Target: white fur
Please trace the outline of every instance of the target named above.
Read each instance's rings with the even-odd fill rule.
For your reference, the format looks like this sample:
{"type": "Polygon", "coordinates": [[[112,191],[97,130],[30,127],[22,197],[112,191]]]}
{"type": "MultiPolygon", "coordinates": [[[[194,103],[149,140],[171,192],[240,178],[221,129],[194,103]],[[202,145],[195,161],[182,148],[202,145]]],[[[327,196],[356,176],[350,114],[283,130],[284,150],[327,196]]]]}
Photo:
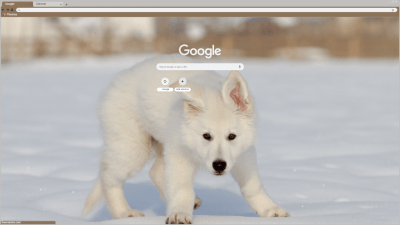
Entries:
{"type": "Polygon", "coordinates": [[[88,198],[83,213],[88,213],[103,195],[110,211],[114,218],[145,216],[141,212],[131,209],[124,196],[123,185],[126,180],[138,173],[149,160],[155,157],[155,163],[149,172],[154,184],[167,204],[167,223],[192,223],[193,208],[200,207],[202,201],[195,196],[193,182],[198,168],[203,167],[215,174],[212,164],[216,159],[221,159],[228,163],[224,173],[231,172],[238,183],[245,199],[259,216],[289,216],[288,212],[274,203],[264,189],[260,180],[256,163],[256,153],[253,145],[255,134],[255,118],[253,110],[253,101],[245,81],[238,72],[232,71],[226,80],[214,72],[208,71],[158,71],[156,67],[157,63],[192,63],[192,59],[179,55],[166,55],[142,62],[117,76],[104,95],[100,107],[100,117],[104,135],[105,145],[101,160],[101,168],[99,178],[92,192],[88,198]],[[167,77],[172,87],[180,86],[177,82],[182,76],[188,80],[186,86],[191,88],[191,92],[156,92],[157,88],[162,86],[161,81],[162,77],[167,77]],[[204,133],[209,133],[213,139],[207,141],[203,136],[204,133]],[[237,135],[233,141],[227,138],[232,133],[237,135]]]}

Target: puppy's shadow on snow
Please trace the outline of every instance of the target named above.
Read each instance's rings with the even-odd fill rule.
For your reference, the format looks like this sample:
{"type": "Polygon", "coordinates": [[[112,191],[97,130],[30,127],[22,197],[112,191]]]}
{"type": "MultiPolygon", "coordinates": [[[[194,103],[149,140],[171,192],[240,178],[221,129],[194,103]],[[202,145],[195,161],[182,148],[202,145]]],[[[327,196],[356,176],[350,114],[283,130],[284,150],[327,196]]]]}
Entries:
{"type": "MultiPolygon", "coordinates": [[[[194,215],[208,215],[231,216],[238,216],[257,217],[257,214],[252,211],[242,196],[224,190],[200,188],[195,188],[195,193],[202,201],[202,205],[198,210],[194,210],[194,215]]],[[[153,216],[165,216],[166,206],[164,202],[160,197],[158,190],[154,187],[152,183],[139,183],[137,184],[125,183],[124,186],[125,195],[128,202],[132,209],[136,209],[144,213],[148,216],[150,214],[153,216]]],[[[109,220],[113,219],[111,215],[108,211],[106,205],[103,203],[100,209],[88,220],[93,222],[109,220]]]]}

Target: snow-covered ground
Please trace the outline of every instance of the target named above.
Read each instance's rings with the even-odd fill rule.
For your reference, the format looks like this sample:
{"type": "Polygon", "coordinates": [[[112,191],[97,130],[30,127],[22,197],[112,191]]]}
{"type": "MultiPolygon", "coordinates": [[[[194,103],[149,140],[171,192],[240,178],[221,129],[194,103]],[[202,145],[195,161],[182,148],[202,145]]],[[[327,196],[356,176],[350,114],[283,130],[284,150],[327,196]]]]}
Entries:
{"type": "MultiPolygon", "coordinates": [[[[232,59],[231,61],[244,63],[246,68],[242,72],[256,100],[259,117],[259,132],[256,144],[259,166],[263,184],[272,198],[291,213],[290,218],[259,218],[242,198],[238,186],[231,176],[215,177],[207,172],[199,173],[195,183],[195,192],[203,201],[202,207],[194,212],[194,223],[201,224],[214,223],[268,223],[337,224],[346,223],[399,224],[399,65],[397,60],[336,60],[319,62],[266,60],[232,59]]],[[[166,207],[148,176],[150,164],[137,176],[125,184],[126,197],[131,207],[144,212],[147,217],[113,220],[103,204],[86,217],[79,216],[86,198],[96,178],[99,167],[98,163],[102,142],[96,110],[99,97],[114,75],[122,69],[130,67],[147,56],[121,56],[104,58],[86,57],[74,59],[48,59],[3,65],[1,72],[1,220],[54,220],[58,223],[79,223],[90,222],[142,224],[164,223],[166,207]]]]}

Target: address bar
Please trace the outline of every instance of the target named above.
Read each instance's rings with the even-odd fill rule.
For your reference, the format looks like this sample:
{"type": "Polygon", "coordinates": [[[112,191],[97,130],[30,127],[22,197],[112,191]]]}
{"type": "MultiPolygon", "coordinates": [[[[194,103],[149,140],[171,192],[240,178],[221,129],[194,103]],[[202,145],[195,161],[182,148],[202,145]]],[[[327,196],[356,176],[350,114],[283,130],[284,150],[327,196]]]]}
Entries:
{"type": "Polygon", "coordinates": [[[17,8],[16,12],[36,12],[40,13],[53,12],[64,12],[68,13],[75,12],[95,12],[99,13],[104,12],[170,12],[174,13],[181,12],[241,12],[303,12],[307,13],[312,12],[351,12],[349,13],[356,12],[397,12],[397,8],[68,8],[58,7],[56,8],[17,8]]]}

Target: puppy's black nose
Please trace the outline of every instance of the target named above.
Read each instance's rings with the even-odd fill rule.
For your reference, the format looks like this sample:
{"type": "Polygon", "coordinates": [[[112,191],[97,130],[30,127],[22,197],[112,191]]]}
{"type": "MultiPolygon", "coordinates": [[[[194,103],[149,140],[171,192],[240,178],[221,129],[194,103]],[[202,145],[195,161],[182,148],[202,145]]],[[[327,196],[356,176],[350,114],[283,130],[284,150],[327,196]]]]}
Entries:
{"type": "Polygon", "coordinates": [[[226,162],[222,160],[217,160],[213,162],[213,168],[214,168],[216,172],[220,173],[224,171],[226,168],[226,162]]]}

